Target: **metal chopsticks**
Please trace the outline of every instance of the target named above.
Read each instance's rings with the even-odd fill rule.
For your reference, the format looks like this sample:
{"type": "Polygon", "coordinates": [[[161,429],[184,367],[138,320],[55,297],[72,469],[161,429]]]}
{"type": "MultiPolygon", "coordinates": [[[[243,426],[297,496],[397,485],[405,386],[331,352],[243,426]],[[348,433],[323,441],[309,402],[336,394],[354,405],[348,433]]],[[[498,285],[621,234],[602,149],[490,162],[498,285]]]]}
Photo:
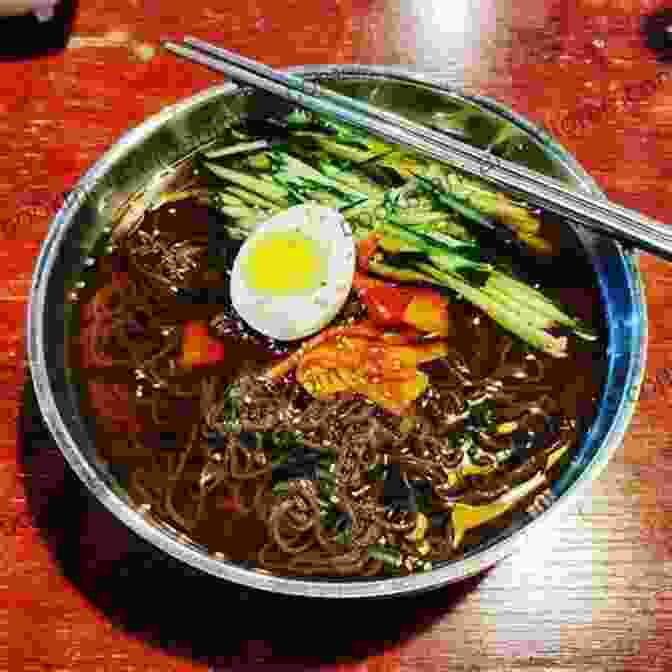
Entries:
{"type": "Polygon", "coordinates": [[[397,114],[335,92],[295,75],[276,71],[270,67],[193,37],[186,37],[183,44],[164,42],[164,47],[179,56],[197,62],[224,73],[234,80],[269,92],[297,105],[318,113],[326,114],[380,136],[387,140],[413,148],[437,160],[448,163],[468,174],[481,178],[502,189],[515,192],[529,202],[570,219],[599,233],[615,238],[629,247],[634,245],[672,262],[672,228],[618,204],[573,190],[555,179],[493,155],[443,133],[414,122],[397,114]]]}

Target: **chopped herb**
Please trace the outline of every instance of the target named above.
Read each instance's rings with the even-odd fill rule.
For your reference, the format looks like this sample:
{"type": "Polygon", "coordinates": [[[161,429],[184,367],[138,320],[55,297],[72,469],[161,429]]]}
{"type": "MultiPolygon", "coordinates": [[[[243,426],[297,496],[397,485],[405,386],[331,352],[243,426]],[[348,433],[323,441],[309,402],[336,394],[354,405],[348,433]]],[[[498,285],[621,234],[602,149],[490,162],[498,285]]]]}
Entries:
{"type": "Polygon", "coordinates": [[[286,155],[282,152],[276,151],[272,151],[267,155],[270,161],[272,174],[279,172],[287,167],[287,162],[286,155]]]}
{"type": "Polygon", "coordinates": [[[306,111],[300,108],[295,108],[286,118],[287,124],[291,127],[296,126],[301,127],[305,126],[311,122],[311,115],[306,111]]]}
{"type": "Polygon", "coordinates": [[[471,434],[467,431],[461,432],[456,432],[448,437],[448,441],[451,447],[455,449],[464,450],[473,443],[473,438],[471,434]]]}
{"type": "Polygon", "coordinates": [[[402,557],[401,552],[392,546],[378,544],[374,544],[369,546],[367,550],[369,557],[382,561],[385,565],[396,568],[400,568],[402,564],[402,557]]]}
{"type": "Polygon", "coordinates": [[[387,467],[383,464],[376,464],[368,470],[367,474],[370,479],[376,481],[383,480],[385,477],[387,467]]]}
{"type": "Polygon", "coordinates": [[[240,432],[240,419],[241,395],[239,386],[236,384],[232,384],[225,390],[222,411],[224,429],[228,432],[240,432]]]}
{"type": "Polygon", "coordinates": [[[344,545],[348,545],[352,544],[352,527],[347,527],[335,534],[334,540],[338,543],[344,545]]]}
{"type": "Polygon", "coordinates": [[[337,532],[335,539],[337,542],[345,545],[350,545],[352,542],[352,516],[346,511],[338,511],[333,519],[333,524],[331,525],[337,532]]]}
{"type": "Polygon", "coordinates": [[[474,430],[488,430],[496,421],[496,415],[495,413],[496,405],[493,399],[485,399],[479,403],[472,405],[470,408],[469,416],[465,424],[474,430]]]}
{"type": "Polygon", "coordinates": [[[289,484],[286,480],[282,482],[277,482],[272,488],[272,493],[277,496],[282,495],[288,494],[289,490],[289,484]]]}

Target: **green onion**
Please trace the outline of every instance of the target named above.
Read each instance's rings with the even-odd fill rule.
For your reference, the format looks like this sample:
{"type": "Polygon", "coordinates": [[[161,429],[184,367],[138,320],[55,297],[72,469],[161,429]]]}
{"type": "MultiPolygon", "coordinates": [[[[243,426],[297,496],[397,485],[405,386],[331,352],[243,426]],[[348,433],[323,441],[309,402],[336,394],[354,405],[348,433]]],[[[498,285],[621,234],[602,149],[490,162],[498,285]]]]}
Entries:
{"type": "Polygon", "coordinates": [[[335,496],[336,492],[336,485],[335,481],[327,480],[319,480],[319,492],[320,496],[328,500],[335,496]]]}
{"type": "Polygon", "coordinates": [[[285,120],[287,124],[291,126],[300,127],[308,125],[311,121],[311,115],[306,111],[296,107],[293,111],[288,114],[285,120]]]}
{"type": "Polygon", "coordinates": [[[288,494],[289,490],[289,483],[285,480],[274,485],[272,489],[272,492],[275,496],[288,494]]]}
{"type": "Polygon", "coordinates": [[[204,152],[204,156],[209,159],[220,158],[224,156],[229,156],[234,154],[247,153],[258,150],[263,149],[268,147],[268,142],[264,140],[249,142],[245,142],[216,149],[211,150],[204,152]]]}
{"type": "Polygon", "coordinates": [[[393,548],[380,544],[373,544],[368,547],[367,552],[370,558],[382,561],[386,565],[397,568],[401,567],[402,563],[402,557],[401,552],[393,548]]]}
{"type": "Polygon", "coordinates": [[[251,192],[236,186],[228,186],[224,192],[219,192],[222,194],[230,193],[242,201],[254,206],[257,206],[269,209],[275,212],[281,212],[280,208],[268,202],[269,201],[251,192]]]}
{"type": "Polygon", "coordinates": [[[465,282],[457,276],[439,271],[429,264],[418,264],[418,268],[448,287],[452,289],[482,310],[507,330],[521,338],[532,346],[556,357],[567,357],[567,337],[555,337],[540,328],[522,320],[517,312],[503,306],[487,294],[465,282]]]}
{"type": "Polygon", "coordinates": [[[344,545],[350,545],[352,542],[352,527],[349,525],[334,536],[334,542],[344,545]]]}
{"type": "Polygon", "coordinates": [[[337,480],[335,475],[329,471],[322,468],[318,468],[317,472],[319,480],[330,482],[335,484],[337,480]]]}
{"type": "Polygon", "coordinates": [[[281,205],[287,205],[287,192],[282,188],[244,173],[242,173],[211,163],[205,162],[204,165],[218,177],[233,183],[237,185],[267,198],[274,203],[281,205]]]}
{"type": "Polygon", "coordinates": [[[554,321],[533,307],[531,309],[528,304],[523,303],[520,297],[516,298],[499,291],[488,281],[480,289],[486,294],[494,299],[499,304],[503,307],[517,313],[520,318],[537,327],[544,330],[550,328],[555,325],[554,321]]]}
{"type": "Polygon", "coordinates": [[[311,137],[328,153],[341,159],[345,159],[351,161],[356,164],[362,164],[373,158],[377,158],[378,152],[344,144],[315,133],[306,133],[311,137]]]}
{"type": "Polygon", "coordinates": [[[499,291],[519,301],[523,298],[526,305],[542,313],[557,323],[572,327],[577,335],[590,340],[596,340],[597,336],[588,327],[581,325],[580,321],[565,313],[539,291],[503,273],[495,271],[488,282],[489,287],[495,287],[499,291]]]}
{"type": "Polygon", "coordinates": [[[415,175],[419,182],[431,193],[437,204],[448,208],[460,214],[471,221],[486,229],[491,230],[496,226],[490,218],[479,211],[459,200],[451,194],[440,190],[433,181],[420,175],[415,175]]]}
{"type": "Polygon", "coordinates": [[[352,168],[342,169],[336,165],[335,161],[322,161],[319,165],[320,172],[327,176],[371,197],[382,197],[384,192],[383,188],[362,177],[360,177],[352,171],[352,168]]]}
{"type": "Polygon", "coordinates": [[[368,477],[373,480],[382,480],[385,476],[386,472],[386,468],[384,464],[379,464],[375,465],[368,470],[368,477]]]}
{"type": "Polygon", "coordinates": [[[445,180],[442,180],[442,186],[449,190],[454,197],[469,203],[485,214],[498,217],[503,221],[512,226],[522,233],[537,234],[540,228],[540,221],[538,216],[527,208],[525,204],[517,203],[498,192],[491,191],[484,186],[463,176],[459,176],[455,173],[450,173],[445,180]]]}
{"type": "Polygon", "coordinates": [[[422,282],[428,282],[437,285],[443,284],[434,278],[416,270],[399,268],[382,262],[371,260],[369,262],[369,269],[376,274],[400,282],[409,282],[413,283],[422,282]]]}

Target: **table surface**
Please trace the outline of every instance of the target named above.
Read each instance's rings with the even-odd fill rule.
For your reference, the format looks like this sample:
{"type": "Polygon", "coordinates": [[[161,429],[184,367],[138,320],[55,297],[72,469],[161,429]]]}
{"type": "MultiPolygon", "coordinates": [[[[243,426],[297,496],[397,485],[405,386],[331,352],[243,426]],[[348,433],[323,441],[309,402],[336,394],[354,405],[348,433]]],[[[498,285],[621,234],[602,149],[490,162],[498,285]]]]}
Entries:
{"type": "Polygon", "coordinates": [[[109,672],[215,670],[471,671],[672,670],[672,490],[664,488],[672,473],[672,413],[672,322],[665,317],[672,304],[672,269],[664,263],[644,254],[640,262],[647,288],[650,325],[646,385],[627,437],[585,500],[527,548],[475,580],[420,597],[366,605],[310,603],[261,595],[186,572],[136,539],[85,492],[41,427],[27,394],[23,328],[32,264],[61,196],[121,133],[160,109],[219,81],[219,75],[160,51],[161,37],[194,34],[277,66],[313,63],[393,64],[438,73],[467,89],[497,98],[551,131],[570,149],[612,199],[661,220],[671,219],[667,198],[672,195],[672,85],[666,49],[651,50],[640,30],[641,18],[661,9],[654,0],[517,0],[247,0],[197,0],[186,5],[174,0],[82,0],[67,49],[40,59],[0,64],[0,631],[0,668],[15,671],[109,672]]]}

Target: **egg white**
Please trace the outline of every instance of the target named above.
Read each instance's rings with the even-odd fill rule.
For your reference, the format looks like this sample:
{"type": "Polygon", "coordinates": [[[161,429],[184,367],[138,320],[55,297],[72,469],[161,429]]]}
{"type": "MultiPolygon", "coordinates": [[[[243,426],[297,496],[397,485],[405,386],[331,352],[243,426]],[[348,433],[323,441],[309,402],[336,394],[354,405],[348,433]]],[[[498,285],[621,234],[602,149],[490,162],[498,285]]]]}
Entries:
{"type": "MultiPolygon", "coordinates": [[[[355,267],[355,245],[351,229],[341,214],[330,208],[314,203],[308,203],[292,207],[273,217],[258,227],[243,244],[236,258],[232,269],[230,290],[233,306],[243,320],[256,330],[272,338],[285,341],[296,340],[317,332],[329,323],[338,314],[346,300],[352,285],[355,267]],[[317,243],[326,266],[325,284],[313,292],[299,295],[277,296],[257,291],[246,282],[243,271],[248,257],[260,239],[270,233],[296,230],[317,243]]],[[[284,262],[280,257],[276,263],[280,265],[284,262]]]]}

